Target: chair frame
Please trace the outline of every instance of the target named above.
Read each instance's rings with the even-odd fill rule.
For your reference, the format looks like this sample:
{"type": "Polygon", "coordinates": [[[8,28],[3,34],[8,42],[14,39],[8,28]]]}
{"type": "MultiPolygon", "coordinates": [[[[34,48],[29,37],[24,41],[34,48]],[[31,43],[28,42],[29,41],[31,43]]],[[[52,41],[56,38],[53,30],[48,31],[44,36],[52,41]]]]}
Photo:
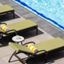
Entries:
{"type": "MultiPolygon", "coordinates": [[[[10,57],[9,62],[11,62],[11,60],[13,56],[17,57],[21,63],[22,62],[24,64],[26,63],[26,61],[28,58],[30,58],[30,57],[35,57],[35,56],[38,56],[38,55],[45,54],[44,58],[46,63],[48,61],[48,55],[49,53],[54,52],[54,53],[59,51],[63,51],[64,50],[64,40],[60,38],[56,38],[43,42],[43,44],[40,44],[40,45],[37,43],[37,44],[35,44],[35,42],[32,41],[21,45],[26,45],[26,44],[32,43],[35,44],[35,45],[38,48],[38,45],[40,46],[41,45],[42,46],[44,47],[42,49],[40,48],[40,49],[38,49],[38,51],[34,53],[31,53],[30,51],[27,52],[27,51],[23,51],[23,49],[21,49],[18,47],[18,50],[16,46],[17,46],[17,44],[16,45],[15,44],[13,44],[13,42],[10,44],[11,45],[11,47],[15,49],[14,53],[11,55],[11,57],[10,57]],[[26,59],[26,60],[23,61],[23,59],[21,59],[17,56],[18,53],[23,53],[26,54],[28,56],[27,59],[25,58],[24,59],[26,59]],[[48,47],[45,48],[45,46],[48,46],[48,47]],[[48,46],[48,44],[51,44],[48,46]],[[52,48],[49,48],[49,46],[52,48]],[[15,45],[15,48],[14,45],[15,45]],[[53,45],[51,46],[51,45],[53,45]],[[54,43],[55,42],[55,43],[54,43]],[[11,44],[12,44],[12,45],[11,44]],[[58,44],[58,45],[57,45],[58,44]],[[37,46],[36,45],[37,45],[37,46]],[[49,48],[49,49],[48,48],[49,48]]],[[[21,48],[23,48],[20,46],[21,48]]],[[[42,42],[41,42],[42,43],[42,42]]]]}
{"type": "MultiPolygon", "coordinates": [[[[26,32],[24,31],[36,30],[36,36],[38,33],[38,26],[39,25],[35,26],[22,30],[20,30],[21,32],[23,31],[26,32]]],[[[4,34],[8,35],[7,32],[14,31],[14,32],[17,36],[18,33],[19,32],[14,29],[11,29],[11,30],[4,32],[0,32],[1,35],[2,33],[1,38],[3,35],[4,34]]],[[[5,23],[0,22],[0,24],[3,24],[8,25],[5,23]]]]}
{"type": "Polygon", "coordinates": [[[15,11],[13,10],[11,10],[6,12],[0,13],[0,15],[9,14],[7,13],[12,13],[13,14],[13,18],[15,18],[15,11]]]}
{"type": "MultiPolygon", "coordinates": [[[[12,57],[15,56],[17,58],[18,58],[19,61],[24,64],[26,63],[27,59],[29,59],[29,58],[37,56],[37,53],[42,52],[43,51],[44,53],[42,54],[45,54],[45,62],[49,61],[48,60],[48,58],[47,57],[49,56],[47,56],[48,52],[44,50],[40,50],[41,51],[37,51],[37,52],[32,54],[33,53],[28,53],[21,51],[22,52],[18,51],[19,52],[15,51],[14,51],[8,61],[9,62],[11,62],[12,57]],[[16,54],[20,54],[18,53],[23,53],[27,55],[29,57],[26,58],[22,58],[22,59],[16,54]]],[[[36,43],[32,41],[24,44],[22,45],[25,45],[31,43],[35,44],[36,43]]]]}

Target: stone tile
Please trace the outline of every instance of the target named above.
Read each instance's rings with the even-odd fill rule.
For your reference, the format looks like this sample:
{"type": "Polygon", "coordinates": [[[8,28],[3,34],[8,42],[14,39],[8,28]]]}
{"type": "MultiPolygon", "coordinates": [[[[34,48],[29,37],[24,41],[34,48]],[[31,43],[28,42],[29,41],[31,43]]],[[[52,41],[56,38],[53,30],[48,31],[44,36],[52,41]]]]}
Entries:
{"type": "MultiPolygon", "coordinates": [[[[4,61],[0,59],[0,64],[4,64],[4,61]]],[[[6,63],[5,62],[5,64],[6,64],[6,63]]]]}
{"type": "Polygon", "coordinates": [[[54,63],[51,64],[64,64],[64,58],[60,58],[62,59],[55,60],[54,63]]]}
{"type": "Polygon", "coordinates": [[[64,32],[60,31],[54,33],[51,35],[55,34],[54,37],[58,37],[58,36],[64,39],[64,32]]]}
{"type": "Polygon", "coordinates": [[[19,18],[7,21],[4,21],[5,23],[10,24],[18,22],[25,20],[23,17],[21,17],[19,18]]]}
{"type": "MultiPolygon", "coordinates": [[[[8,62],[9,56],[7,56],[1,59],[5,62],[5,64],[7,63],[8,64],[22,64],[17,58],[13,57],[10,63],[8,62]]],[[[39,62],[39,61],[34,63],[34,61],[29,61],[28,60],[29,64],[43,64],[43,62],[39,62]]],[[[27,57],[23,54],[19,54],[18,56],[22,59],[22,58],[26,58],[27,57]]],[[[2,62],[1,60],[2,64],[4,63],[2,62]]]]}
{"type": "Polygon", "coordinates": [[[19,61],[16,57],[12,56],[14,57],[12,58],[10,63],[8,61],[11,55],[12,54],[9,55],[2,58],[1,58],[6,64],[23,64],[20,62],[19,61]]]}
{"type": "Polygon", "coordinates": [[[44,33],[42,34],[40,34],[33,37],[31,37],[27,39],[25,39],[24,43],[27,42],[34,41],[35,43],[39,43],[50,39],[55,38],[43,30],[39,28],[38,29],[44,33]]]}
{"type": "Polygon", "coordinates": [[[26,14],[22,16],[27,19],[31,19],[35,18],[36,20],[36,15],[32,13],[28,13],[30,14],[26,14]]]}
{"type": "Polygon", "coordinates": [[[6,47],[0,47],[0,52],[1,50],[0,54],[0,58],[4,57],[5,56],[6,56],[11,53],[12,49],[8,46],[4,46],[6,47]],[[10,50],[11,50],[11,51],[10,52],[10,50]]]}

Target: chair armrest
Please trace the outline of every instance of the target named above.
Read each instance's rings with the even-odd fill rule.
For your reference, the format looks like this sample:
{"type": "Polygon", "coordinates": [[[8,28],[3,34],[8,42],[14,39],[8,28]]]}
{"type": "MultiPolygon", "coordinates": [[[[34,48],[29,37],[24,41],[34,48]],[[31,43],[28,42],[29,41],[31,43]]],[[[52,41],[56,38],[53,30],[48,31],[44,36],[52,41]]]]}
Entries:
{"type": "Polygon", "coordinates": [[[22,45],[24,45],[32,43],[34,44],[36,43],[32,41],[24,44],[22,45]]]}
{"type": "Polygon", "coordinates": [[[7,32],[14,31],[17,36],[17,33],[15,29],[12,29],[5,32],[7,32]]]}
{"type": "Polygon", "coordinates": [[[40,52],[48,53],[47,52],[46,50],[41,50],[34,53],[35,54],[36,54],[40,52]]]}
{"type": "Polygon", "coordinates": [[[0,21],[0,24],[3,24],[8,25],[5,23],[1,23],[0,21]]]}

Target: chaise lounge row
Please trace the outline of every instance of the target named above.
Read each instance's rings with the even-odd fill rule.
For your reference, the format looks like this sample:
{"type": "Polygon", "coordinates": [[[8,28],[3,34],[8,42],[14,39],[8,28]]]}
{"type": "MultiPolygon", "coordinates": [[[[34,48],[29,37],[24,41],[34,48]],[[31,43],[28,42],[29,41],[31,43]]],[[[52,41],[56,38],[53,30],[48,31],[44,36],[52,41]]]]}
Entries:
{"type": "MultiPolygon", "coordinates": [[[[22,59],[20,59],[20,57],[18,57],[18,55],[17,55],[18,53],[23,53],[26,54],[28,57],[27,59],[30,58],[31,56],[34,56],[34,57],[40,55],[40,54],[45,54],[46,55],[46,58],[47,58],[47,54],[50,52],[55,50],[63,49],[64,48],[64,40],[60,38],[55,38],[44,42],[36,43],[35,42],[28,42],[26,44],[22,44],[21,45],[13,42],[9,42],[9,46],[11,46],[15,50],[11,56],[9,60],[9,63],[14,55],[16,57],[19,59],[20,62],[22,62],[23,64],[25,64],[26,62],[24,62],[22,59]],[[35,47],[32,50],[34,50],[36,48],[37,51],[36,52],[31,52],[31,50],[27,48],[27,46],[28,44],[33,43],[32,45],[35,47]]],[[[35,29],[36,30],[36,34],[38,33],[38,25],[32,21],[30,20],[24,20],[24,21],[17,22],[12,24],[8,24],[8,25],[6,23],[2,23],[0,22],[0,34],[4,35],[3,34],[5,34],[7,35],[14,33],[17,35],[17,33],[18,31],[31,31],[35,29]],[[4,29],[2,27],[6,27],[4,29]],[[7,29],[6,31],[5,29],[7,29]],[[1,25],[3,25],[1,26],[1,25]]],[[[14,18],[15,17],[15,14],[14,14],[14,9],[11,7],[7,5],[2,5],[2,6],[0,6],[0,15],[3,15],[4,14],[12,13],[14,18]]],[[[47,59],[46,60],[47,61],[47,59]]],[[[29,47],[30,48],[30,47],[29,47]]]]}

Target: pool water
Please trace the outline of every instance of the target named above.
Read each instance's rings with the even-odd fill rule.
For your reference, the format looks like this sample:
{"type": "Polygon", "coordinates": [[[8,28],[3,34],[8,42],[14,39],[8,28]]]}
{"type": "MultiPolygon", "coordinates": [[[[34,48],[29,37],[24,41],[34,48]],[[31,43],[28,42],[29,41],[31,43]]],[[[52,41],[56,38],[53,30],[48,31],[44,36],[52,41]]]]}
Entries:
{"type": "Polygon", "coordinates": [[[29,10],[43,18],[54,25],[62,29],[63,31],[64,29],[64,0],[12,0],[14,1],[22,6],[23,6],[29,10]]]}

